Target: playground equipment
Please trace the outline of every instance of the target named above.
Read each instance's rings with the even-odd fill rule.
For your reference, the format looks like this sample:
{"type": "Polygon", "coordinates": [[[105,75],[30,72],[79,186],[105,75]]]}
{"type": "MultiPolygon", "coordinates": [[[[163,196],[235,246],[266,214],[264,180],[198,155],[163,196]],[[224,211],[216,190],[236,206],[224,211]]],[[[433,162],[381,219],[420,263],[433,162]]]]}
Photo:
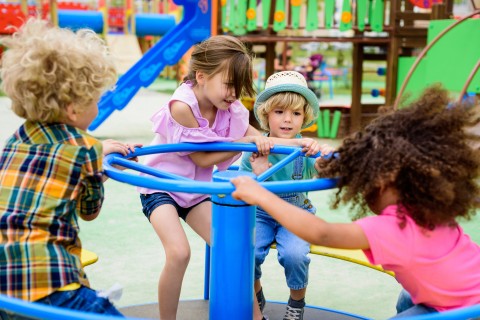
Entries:
{"type": "MultiPolygon", "coordinates": [[[[127,168],[148,174],[154,177],[141,176],[116,170],[112,165],[123,165],[126,160],[116,156],[106,157],[105,170],[110,177],[116,180],[139,186],[170,191],[199,193],[211,193],[213,206],[212,213],[211,267],[210,274],[206,270],[206,277],[211,280],[204,283],[210,288],[205,293],[209,301],[209,319],[251,319],[253,314],[253,267],[254,259],[253,252],[254,246],[255,208],[244,203],[233,199],[230,195],[234,188],[229,181],[234,177],[240,175],[254,175],[250,173],[235,171],[216,172],[213,179],[214,183],[194,181],[183,177],[153,169],[137,163],[133,164],[127,164],[127,168]]],[[[141,156],[154,153],[189,151],[256,151],[256,147],[252,144],[243,144],[205,143],[201,144],[181,143],[180,144],[160,145],[137,149],[132,156],[141,156]]],[[[263,184],[272,191],[279,193],[289,192],[294,188],[299,191],[318,190],[335,187],[336,179],[299,180],[294,183],[269,182],[263,184]]],[[[289,155],[283,160],[256,178],[260,181],[264,181],[285,165],[301,155],[301,149],[277,146],[271,152],[289,155]]]]}
{"type": "Polygon", "coordinates": [[[99,10],[93,10],[87,4],[74,2],[45,2],[38,5],[27,5],[26,1],[22,0],[22,3],[0,3],[0,33],[9,34],[13,33],[15,29],[9,26],[20,27],[27,18],[39,14],[43,19],[47,19],[49,15],[52,22],[57,24],[61,27],[76,30],[83,28],[87,28],[91,29],[97,33],[107,34],[111,21],[113,26],[117,27],[120,22],[124,28],[124,33],[131,33],[140,36],[151,35],[158,36],[162,36],[176,24],[174,15],[165,14],[136,14],[131,10],[120,11],[113,9],[111,18],[107,16],[105,8],[99,8],[99,10]]]}
{"type": "Polygon", "coordinates": [[[166,65],[174,65],[185,53],[191,46],[205,39],[210,36],[211,11],[210,2],[202,0],[178,0],[177,4],[184,6],[184,17],[182,21],[172,29],[158,42],[129,70],[119,79],[114,89],[106,93],[102,98],[99,104],[99,114],[89,127],[89,130],[94,130],[101,124],[116,110],[120,110],[124,108],[141,87],[147,87],[151,84],[166,65]]]}
{"type": "MultiPolygon", "coordinates": [[[[351,106],[345,115],[347,122],[347,133],[357,130],[376,114],[380,105],[392,105],[396,96],[397,84],[402,81],[401,72],[406,65],[404,56],[413,54],[414,50],[426,46],[428,28],[416,26],[418,21],[426,21],[449,17],[452,12],[453,0],[446,0],[440,4],[432,2],[431,14],[419,13],[415,11],[412,3],[406,0],[392,1],[385,5],[384,1],[372,1],[358,0],[353,6],[350,0],[343,1],[341,20],[336,22],[333,15],[336,1],[326,0],[322,11],[319,7],[319,2],[308,0],[307,7],[309,13],[305,25],[292,15],[298,14],[298,2],[292,2],[292,8],[285,7],[285,0],[254,2],[222,1],[219,16],[210,16],[210,1],[203,0],[196,8],[192,6],[191,10],[198,10],[202,7],[208,8],[208,18],[216,28],[213,33],[231,32],[247,43],[266,46],[265,57],[265,78],[272,74],[276,42],[349,42],[353,43],[352,94],[351,106]],[[385,79],[386,83],[385,88],[374,90],[371,94],[385,97],[385,103],[362,103],[364,62],[371,61],[386,61],[385,79]],[[330,30],[336,26],[342,31],[350,29],[355,31],[354,36],[331,36],[320,31],[330,30]],[[303,28],[308,32],[316,32],[304,35],[290,34],[288,29],[303,28]],[[261,24],[257,23],[256,9],[262,5],[263,19],[261,24]],[[325,16],[323,26],[318,18],[319,11],[325,16]],[[367,31],[383,32],[372,36],[367,31]],[[287,16],[292,16],[288,25],[287,16]],[[286,34],[279,35],[279,30],[286,34]],[[378,50],[370,51],[375,46],[378,50]],[[217,20],[221,22],[216,25],[217,20]]],[[[114,92],[107,93],[100,103],[100,114],[89,129],[94,130],[115,110],[122,110],[140,87],[149,85],[166,64],[177,62],[180,57],[159,64],[152,68],[147,67],[146,56],[121,78],[114,92]],[[139,79],[140,69],[148,70],[148,76],[139,79]],[[115,95],[115,99],[110,98],[115,95]]],[[[209,35],[207,19],[204,15],[203,37],[195,36],[198,40],[209,35]]],[[[169,36],[186,30],[180,26],[168,33],[169,36]]],[[[330,86],[330,95],[334,94],[331,77],[326,76],[330,86]]],[[[158,52],[160,43],[150,51],[158,52]]],[[[190,46],[198,41],[189,41],[190,46]]],[[[423,82],[418,88],[426,87],[423,82]]],[[[480,41],[478,37],[470,42],[480,41]]],[[[185,52],[187,45],[180,51],[185,52]]],[[[473,55],[478,55],[478,49],[473,55]]],[[[470,65],[464,64],[471,69],[470,65]]],[[[462,62],[466,60],[457,59],[462,62]]]]}
{"type": "MultiPolygon", "coordinates": [[[[33,319],[66,320],[64,319],[81,320],[109,320],[120,319],[117,317],[109,316],[69,310],[40,304],[30,303],[20,300],[0,295],[0,304],[1,308],[15,314],[19,314],[25,317],[33,319]]],[[[476,319],[480,314],[480,305],[469,307],[436,314],[425,315],[403,318],[406,320],[445,320],[476,319]]],[[[339,312],[338,314],[334,314],[334,319],[340,320],[345,319],[368,319],[362,317],[339,312]]],[[[328,320],[329,313],[336,311],[326,309],[321,319],[328,320]]],[[[126,319],[137,320],[143,320],[140,318],[129,317],[126,319]]],[[[197,314],[196,319],[202,319],[197,314]]]]}
{"type": "MultiPolygon", "coordinates": [[[[348,123],[347,133],[356,131],[371,119],[381,105],[393,105],[398,87],[398,83],[402,82],[401,72],[405,67],[404,57],[412,56],[418,50],[427,46],[428,22],[433,20],[446,19],[453,16],[453,0],[435,1],[384,0],[380,1],[352,0],[337,1],[333,0],[317,1],[307,1],[305,5],[300,1],[300,6],[305,6],[306,15],[304,21],[298,9],[299,2],[291,1],[288,7],[283,0],[260,1],[259,5],[247,8],[248,17],[257,18],[254,29],[248,20],[245,28],[242,24],[243,8],[234,0],[223,1],[217,32],[229,32],[246,42],[265,46],[265,63],[266,67],[265,78],[274,72],[273,66],[276,42],[283,42],[286,47],[288,43],[323,42],[348,42],[353,44],[352,75],[352,98],[351,105],[344,117],[348,123]],[[384,103],[363,103],[361,97],[363,92],[362,85],[366,61],[385,61],[386,67],[385,74],[384,103]],[[422,1],[421,7],[430,9],[430,14],[415,8],[422,1]],[[256,15],[257,10],[261,5],[262,15],[256,15]],[[335,12],[340,12],[339,19],[336,19],[335,12]]],[[[471,71],[473,65],[460,58],[454,64],[462,64],[471,71]]],[[[462,41],[462,45],[450,46],[450,52],[462,47],[466,43],[462,41]]],[[[469,37],[469,43],[479,42],[480,37],[469,37]]],[[[420,89],[425,87],[425,82],[420,86],[415,82],[420,89]]],[[[442,68],[437,66],[437,76],[442,68]]],[[[381,94],[380,89],[373,94],[381,94]]],[[[448,57],[444,53],[441,57],[448,57]]]]}
{"type": "MultiPolygon", "coordinates": [[[[207,319],[202,316],[209,306],[209,319],[229,319],[238,320],[251,319],[254,300],[253,293],[253,237],[255,208],[232,198],[231,193],[234,189],[229,180],[235,176],[249,174],[241,171],[223,171],[214,174],[214,182],[199,182],[157,170],[126,160],[127,157],[140,156],[161,152],[208,151],[256,151],[256,146],[252,144],[228,143],[182,143],[141,148],[125,157],[114,153],[106,157],[105,169],[109,177],[119,181],[139,186],[174,191],[212,194],[213,207],[212,216],[212,231],[211,256],[207,254],[205,262],[211,261],[211,270],[206,269],[205,296],[198,304],[193,301],[181,301],[193,305],[198,309],[193,310],[195,317],[191,316],[187,319],[207,319]],[[132,170],[148,173],[151,177],[141,176],[116,169],[114,165],[124,166],[132,170]]],[[[36,318],[57,319],[114,319],[114,317],[73,311],[26,302],[0,295],[0,309],[36,318]]],[[[335,187],[336,179],[317,179],[282,182],[262,182],[264,186],[272,192],[281,193],[285,192],[322,190],[335,187]]],[[[466,308],[437,314],[408,318],[413,320],[442,319],[466,319],[480,316],[480,305],[466,308]]],[[[306,308],[305,316],[309,318],[322,319],[368,319],[361,316],[335,310],[318,307],[306,308]]],[[[284,160],[257,177],[258,181],[263,181],[280,169],[286,164],[302,154],[301,149],[276,145],[272,152],[288,155],[284,160]]],[[[284,308],[283,304],[269,302],[269,305],[277,305],[284,308]]],[[[322,252],[323,248],[314,248],[318,251],[322,252]]],[[[146,317],[151,315],[142,313],[146,317]]],[[[338,252],[331,255],[339,255],[338,252]]]]}
{"type": "MultiPolygon", "coordinates": [[[[118,155],[111,155],[106,158],[105,168],[108,175],[116,180],[140,186],[159,188],[164,190],[199,193],[199,191],[213,194],[212,235],[211,257],[207,257],[206,261],[211,260],[211,279],[207,281],[204,301],[210,300],[209,319],[248,319],[252,318],[253,300],[253,246],[254,208],[233,199],[230,195],[234,187],[228,182],[234,176],[249,173],[234,171],[223,171],[215,174],[214,182],[197,182],[149,168],[126,160],[118,155]],[[154,177],[148,178],[117,170],[112,165],[122,165],[131,169],[147,173],[154,177]]],[[[112,318],[26,303],[0,296],[0,301],[7,309],[17,313],[52,319],[105,319],[112,318]]],[[[257,151],[253,144],[236,144],[215,143],[195,144],[183,143],[179,144],[147,147],[138,149],[131,156],[140,156],[161,152],[200,151],[257,151]]],[[[286,183],[276,182],[264,182],[264,186],[274,192],[309,191],[335,187],[335,179],[319,179],[286,183]]],[[[316,307],[306,310],[306,317],[327,319],[367,319],[363,317],[335,310],[316,307]]],[[[275,153],[288,154],[285,160],[270,169],[256,179],[263,181],[290,161],[301,155],[301,149],[277,146],[271,151],[275,153]]],[[[477,312],[479,308],[469,308],[461,312],[477,312]]],[[[203,303],[196,306],[205,308],[209,304],[203,303]]],[[[197,320],[201,313],[196,309],[197,320]]],[[[206,271],[207,278],[210,273],[206,271]]]]}
{"type": "Polygon", "coordinates": [[[398,108],[400,100],[407,89],[410,93],[417,94],[421,91],[417,88],[440,81],[451,90],[455,92],[460,92],[459,97],[460,101],[468,91],[475,94],[480,94],[480,73],[477,73],[480,65],[480,19],[470,19],[480,13],[480,9],[477,10],[457,21],[447,20],[432,22],[430,26],[428,44],[414,61],[411,59],[400,59],[399,73],[404,75],[406,70],[409,68],[394,104],[394,108],[398,108]],[[461,56],[458,57],[459,63],[453,63],[451,57],[447,63],[444,58],[455,56],[456,50],[461,47],[461,56]],[[428,51],[430,56],[425,58],[428,51]],[[420,71],[416,73],[417,67],[420,71]]]}
{"type": "Polygon", "coordinates": [[[320,138],[329,138],[333,139],[337,137],[341,118],[342,112],[339,110],[335,110],[333,113],[333,118],[331,117],[331,113],[330,109],[326,108],[319,113],[317,120],[317,136],[320,138]]]}
{"type": "Polygon", "coordinates": [[[385,89],[375,89],[377,88],[373,89],[369,92],[373,98],[374,97],[385,96],[385,89]]]}

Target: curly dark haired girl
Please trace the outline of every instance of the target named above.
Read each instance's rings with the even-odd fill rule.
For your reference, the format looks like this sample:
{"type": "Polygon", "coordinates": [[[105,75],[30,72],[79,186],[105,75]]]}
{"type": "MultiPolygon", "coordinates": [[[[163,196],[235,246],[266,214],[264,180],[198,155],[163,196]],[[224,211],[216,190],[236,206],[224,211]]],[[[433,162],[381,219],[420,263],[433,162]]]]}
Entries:
{"type": "Polygon", "coordinates": [[[479,191],[476,181],[478,177],[480,164],[479,151],[474,144],[479,138],[468,129],[479,122],[472,109],[462,105],[451,105],[446,91],[438,87],[432,87],[425,91],[419,100],[401,110],[386,112],[370,124],[362,131],[345,140],[338,150],[339,156],[327,163],[316,161],[321,176],[339,176],[339,188],[334,201],[334,207],[344,202],[360,209],[354,223],[329,223],[285,202],[247,177],[241,177],[231,180],[237,189],[232,195],[236,198],[261,207],[286,228],[303,239],[313,244],[346,249],[362,249],[369,261],[395,273],[395,277],[404,289],[398,300],[396,317],[439,312],[480,304],[480,247],[469,238],[457,222],[457,218],[469,218],[473,215],[479,191]],[[369,208],[375,216],[365,217],[369,208]]]}
{"type": "Polygon", "coordinates": [[[321,177],[341,175],[338,192],[334,203],[334,207],[347,202],[360,209],[355,218],[364,217],[368,211],[368,205],[377,199],[381,188],[391,185],[398,191],[399,201],[416,224],[424,228],[432,230],[437,226],[454,224],[457,217],[469,218],[475,213],[474,209],[479,190],[476,179],[479,173],[480,153],[471,145],[480,138],[465,129],[480,122],[468,105],[450,105],[447,92],[436,86],[427,89],[419,100],[396,112],[387,112],[368,125],[363,132],[356,133],[353,137],[346,139],[338,150],[339,157],[328,163],[319,163],[321,177]]]}

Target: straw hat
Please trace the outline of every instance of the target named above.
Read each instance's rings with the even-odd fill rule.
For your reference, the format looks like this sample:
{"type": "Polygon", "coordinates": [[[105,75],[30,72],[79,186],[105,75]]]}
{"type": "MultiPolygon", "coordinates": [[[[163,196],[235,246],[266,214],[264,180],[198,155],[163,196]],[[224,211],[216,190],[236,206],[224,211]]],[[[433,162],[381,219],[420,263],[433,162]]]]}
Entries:
{"type": "Polygon", "coordinates": [[[309,123],[303,124],[302,129],[310,126],[317,120],[319,109],[319,102],[315,94],[310,90],[304,77],[301,73],[294,71],[284,71],[275,73],[267,79],[264,91],[259,94],[254,104],[254,112],[256,119],[260,122],[257,114],[257,110],[259,106],[273,95],[283,92],[294,92],[302,95],[307,100],[308,104],[313,110],[313,120],[309,123]]]}

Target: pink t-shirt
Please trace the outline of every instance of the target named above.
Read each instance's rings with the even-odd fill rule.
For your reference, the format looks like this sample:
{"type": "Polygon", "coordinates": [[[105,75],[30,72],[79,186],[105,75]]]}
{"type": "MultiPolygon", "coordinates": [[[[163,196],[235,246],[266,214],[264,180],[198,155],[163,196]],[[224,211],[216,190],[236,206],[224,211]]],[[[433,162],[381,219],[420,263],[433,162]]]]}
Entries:
{"type": "MultiPolygon", "coordinates": [[[[192,89],[192,84],[188,82],[183,84],[176,90],[168,103],[152,116],[153,130],[156,133],[151,145],[180,143],[185,142],[199,143],[204,142],[230,142],[239,139],[244,136],[249,126],[249,112],[238,99],[232,103],[228,110],[217,110],[215,121],[210,127],[208,120],[203,117],[200,112],[197,99],[192,89]],[[181,101],[190,106],[200,127],[194,128],[184,127],[174,120],[170,112],[170,104],[174,101],[181,101]]],[[[174,152],[149,155],[145,157],[144,164],[151,167],[198,181],[211,181],[212,177],[213,167],[203,168],[196,166],[189,156],[190,152],[174,152]]],[[[172,192],[166,192],[182,207],[191,207],[210,195],[200,194],[172,192]]],[[[219,170],[226,170],[233,162],[239,158],[240,154],[233,158],[217,165],[219,170]]],[[[155,192],[164,191],[138,187],[138,191],[143,194],[150,194],[155,192]]]]}
{"type": "Polygon", "coordinates": [[[400,228],[396,212],[398,207],[394,205],[385,208],[381,215],[368,217],[355,221],[363,230],[369,242],[370,249],[364,251],[371,264],[380,264],[386,269],[395,272],[395,277],[405,290],[411,294],[412,300],[416,305],[422,303],[439,311],[443,311],[473,305],[480,303],[480,247],[465,234],[460,226],[450,227],[437,227],[431,232],[420,227],[407,215],[405,228],[400,228]]]}

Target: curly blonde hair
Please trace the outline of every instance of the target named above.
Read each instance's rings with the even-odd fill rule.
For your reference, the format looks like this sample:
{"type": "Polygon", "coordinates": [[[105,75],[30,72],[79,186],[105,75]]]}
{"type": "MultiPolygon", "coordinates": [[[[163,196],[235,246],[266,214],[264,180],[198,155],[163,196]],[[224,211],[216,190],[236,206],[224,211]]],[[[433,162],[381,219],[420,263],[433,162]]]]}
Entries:
{"type": "Polygon", "coordinates": [[[51,27],[47,22],[31,17],[12,37],[2,39],[0,43],[9,49],[3,54],[1,67],[2,89],[12,101],[12,109],[17,115],[30,121],[36,121],[44,123],[63,122],[66,117],[66,108],[71,105],[77,113],[81,113],[88,105],[96,101],[107,88],[115,83],[117,76],[113,62],[103,41],[93,31],[85,29],[74,32],[70,30],[51,27]]]}
{"type": "Polygon", "coordinates": [[[256,111],[259,122],[261,128],[267,131],[270,131],[268,120],[268,115],[272,110],[277,109],[287,110],[288,109],[294,111],[303,110],[304,116],[302,126],[313,121],[314,119],[314,113],[312,108],[307,101],[302,95],[295,92],[280,92],[273,95],[260,105],[258,107],[256,111]]]}

